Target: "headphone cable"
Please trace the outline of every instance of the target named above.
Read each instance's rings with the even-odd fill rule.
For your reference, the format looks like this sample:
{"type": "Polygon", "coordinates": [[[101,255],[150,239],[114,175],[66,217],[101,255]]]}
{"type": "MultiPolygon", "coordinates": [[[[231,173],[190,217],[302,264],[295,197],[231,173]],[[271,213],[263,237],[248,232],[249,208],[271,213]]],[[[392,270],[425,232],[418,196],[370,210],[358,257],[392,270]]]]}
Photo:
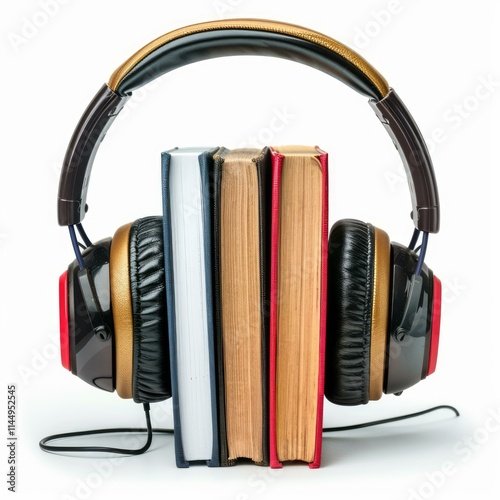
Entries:
{"type": "Polygon", "coordinates": [[[432,412],[442,409],[447,409],[453,411],[457,417],[461,415],[455,407],[448,405],[440,405],[428,409],[413,413],[408,414],[379,420],[356,424],[346,426],[330,427],[323,428],[323,433],[328,432],[337,432],[346,431],[363,428],[384,424],[403,420],[413,418],[432,412]]]}
{"type": "Polygon", "coordinates": [[[56,453],[73,452],[81,453],[82,452],[91,452],[110,453],[128,455],[139,455],[145,453],[150,447],[152,442],[153,432],[158,433],[173,434],[173,429],[153,429],[151,425],[150,410],[150,406],[148,402],[143,404],[146,420],[146,428],[115,428],[73,432],[52,435],[44,438],[39,442],[39,446],[43,451],[56,453]],[[47,443],[51,441],[71,438],[76,437],[106,434],[144,433],[147,432],[147,440],[143,447],[136,449],[126,449],[110,447],[96,446],[60,446],[48,445],[47,443]]]}
{"type": "MultiPolygon", "coordinates": [[[[148,402],[143,404],[146,420],[146,428],[115,428],[73,432],[57,434],[45,437],[39,443],[40,448],[46,452],[59,453],[74,452],[78,453],[87,452],[112,453],[126,455],[139,455],[144,453],[150,448],[152,441],[153,433],[160,434],[173,434],[173,429],[164,429],[152,428],[150,414],[150,406],[148,402]],[[145,444],[141,448],[135,449],[127,449],[111,447],[95,446],[56,446],[47,444],[48,442],[76,437],[106,434],[118,434],[133,433],[147,433],[147,439],[145,444]]],[[[455,407],[448,405],[440,405],[425,410],[409,414],[368,422],[345,426],[331,427],[323,428],[323,433],[346,431],[369,427],[417,417],[432,412],[442,409],[448,409],[454,412],[457,417],[461,415],[455,407]]]]}

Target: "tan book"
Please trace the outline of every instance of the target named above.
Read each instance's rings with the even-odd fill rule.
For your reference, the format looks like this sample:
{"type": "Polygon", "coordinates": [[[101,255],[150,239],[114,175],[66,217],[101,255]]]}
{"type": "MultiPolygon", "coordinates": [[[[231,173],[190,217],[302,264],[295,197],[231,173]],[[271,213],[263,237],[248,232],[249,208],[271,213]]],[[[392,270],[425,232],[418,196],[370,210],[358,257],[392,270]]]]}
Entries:
{"type": "Polygon", "coordinates": [[[328,211],[328,197],[327,154],[318,149],[306,146],[286,146],[272,149],[272,215],[270,345],[270,466],[276,468],[288,461],[304,461],[313,469],[320,466],[324,383],[324,355],[326,323],[327,233],[328,211]]]}
{"type": "Polygon", "coordinates": [[[268,149],[242,149],[231,150],[222,149],[215,155],[214,182],[215,191],[214,208],[214,268],[216,312],[216,336],[218,356],[219,386],[219,425],[221,465],[233,465],[237,459],[248,459],[260,465],[268,465],[268,376],[267,363],[268,341],[268,320],[269,286],[267,277],[269,273],[269,233],[271,188],[270,181],[270,154],[268,149]]]}

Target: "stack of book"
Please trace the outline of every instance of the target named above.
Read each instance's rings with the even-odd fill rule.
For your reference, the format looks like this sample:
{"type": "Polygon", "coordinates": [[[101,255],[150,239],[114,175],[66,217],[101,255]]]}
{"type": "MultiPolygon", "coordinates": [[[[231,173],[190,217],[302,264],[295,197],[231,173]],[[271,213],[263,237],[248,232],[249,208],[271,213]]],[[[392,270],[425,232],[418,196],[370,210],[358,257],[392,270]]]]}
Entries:
{"type": "Polygon", "coordinates": [[[178,467],[187,467],[191,463],[205,463],[210,466],[227,466],[243,461],[277,468],[284,462],[301,461],[313,468],[320,466],[324,383],[324,351],[326,319],[327,233],[328,201],[328,155],[316,147],[284,146],[259,149],[178,148],[162,153],[162,176],[168,321],[171,363],[176,461],[178,467]]]}

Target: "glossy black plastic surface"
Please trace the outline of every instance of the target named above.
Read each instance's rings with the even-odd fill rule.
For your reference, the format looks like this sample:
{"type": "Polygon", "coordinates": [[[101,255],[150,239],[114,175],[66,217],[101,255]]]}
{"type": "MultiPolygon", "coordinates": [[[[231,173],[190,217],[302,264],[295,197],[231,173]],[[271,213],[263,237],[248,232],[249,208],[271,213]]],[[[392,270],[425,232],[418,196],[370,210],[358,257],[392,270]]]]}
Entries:
{"type": "Polygon", "coordinates": [[[391,89],[390,93],[380,101],[370,100],[370,104],[391,137],[402,159],[409,185],[412,203],[412,216],[416,228],[422,231],[433,233],[438,232],[440,223],[439,196],[432,162],[424,139],[411,115],[395,91],[391,89]]]}
{"type": "Polygon", "coordinates": [[[81,222],[85,216],[87,191],[92,165],[100,143],[117,115],[124,105],[127,99],[116,94],[105,85],[103,85],[86,109],[75,130],[66,151],[59,183],[58,200],[58,221],[60,225],[73,225],[81,222]]]}
{"type": "Polygon", "coordinates": [[[67,150],[60,179],[58,199],[58,220],[60,225],[70,225],[80,223],[85,216],[87,191],[92,165],[100,143],[112,122],[125,103],[130,92],[167,72],[191,63],[211,58],[233,55],[265,55],[279,57],[306,64],[329,74],[372,99],[370,103],[392,138],[403,160],[410,188],[415,226],[419,229],[428,232],[437,232],[439,228],[439,208],[438,191],[431,160],[422,136],[409,112],[393,90],[384,99],[367,77],[348,61],[337,54],[315,43],[278,33],[242,30],[225,30],[193,34],[169,42],[147,56],[130,71],[119,84],[116,93],[104,85],[89,105],[77,126],[67,150]]]}
{"type": "Polygon", "coordinates": [[[111,308],[109,276],[109,254],[111,239],[108,238],[97,243],[82,253],[86,269],[81,270],[76,260],[69,265],[68,272],[69,315],[69,333],[71,368],[72,373],[88,383],[101,389],[112,392],[114,388],[114,363],[112,335],[113,323],[111,308]]]}
{"type": "Polygon", "coordinates": [[[414,385],[426,377],[428,365],[432,320],[433,280],[432,272],[424,263],[421,274],[422,282],[417,307],[408,314],[407,308],[408,296],[413,287],[412,280],[418,259],[415,253],[396,243],[392,243],[392,299],[390,319],[384,392],[388,394],[398,393],[414,385]]]}
{"type": "Polygon", "coordinates": [[[252,30],[227,29],[223,30],[200,32],[187,35],[164,44],[143,59],[125,76],[116,89],[117,94],[124,96],[164,74],[177,68],[199,61],[228,56],[255,55],[276,57],[290,60],[311,66],[330,75],[364,95],[378,100],[383,97],[369,78],[348,60],[329,49],[311,41],[275,32],[252,30]]]}

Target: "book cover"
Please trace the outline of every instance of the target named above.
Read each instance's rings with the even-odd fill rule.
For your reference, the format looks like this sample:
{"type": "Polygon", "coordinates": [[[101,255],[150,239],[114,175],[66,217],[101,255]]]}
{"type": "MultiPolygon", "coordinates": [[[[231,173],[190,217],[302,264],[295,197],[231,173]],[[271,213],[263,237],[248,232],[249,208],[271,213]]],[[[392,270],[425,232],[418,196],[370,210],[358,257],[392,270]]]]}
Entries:
{"type": "Polygon", "coordinates": [[[274,468],[280,468],[283,462],[300,461],[308,463],[310,468],[318,468],[321,462],[327,291],[328,217],[328,155],[318,148],[294,146],[271,148],[272,165],[271,301],[270,314],[270,465],[274,468]]]}
{"type": "Polygon", "coordinates": [[[162,153],[162,171],[165,271],[171,369],[176,463],[178,467],[188,467],[190,463],[203,462],[210,466],[219,466],[215,352],[214,336],[211,227],[212,221],[212,201],[210,191],[210,172],[213,167],[213,156],[217,149],[197,148],[178,148],[162,153]]]}

